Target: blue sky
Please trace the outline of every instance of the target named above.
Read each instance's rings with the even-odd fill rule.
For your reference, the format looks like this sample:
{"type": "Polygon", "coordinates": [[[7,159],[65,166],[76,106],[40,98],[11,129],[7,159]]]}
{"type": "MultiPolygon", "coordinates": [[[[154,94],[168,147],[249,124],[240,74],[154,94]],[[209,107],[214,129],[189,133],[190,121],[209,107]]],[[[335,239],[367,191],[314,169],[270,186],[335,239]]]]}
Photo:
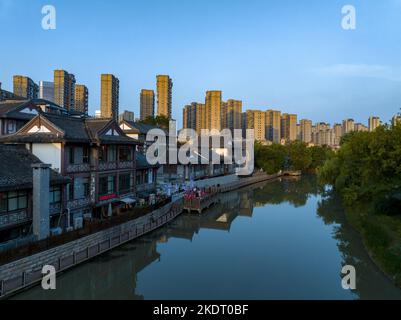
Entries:
{"type": "Polygon", "coordinates": [[[120,109],[132,110],[139,116],[139,93],[141,88],[155,89],[155,74],[170,74],[174,81],[173,96],[173,116],[181,123],[183,106],[193,101],[204,101],[205,90],[222,89],[224,99],[243,99],[244,108],[273,108],[297,114],[302,118],[333,123],[349,117],[365,123],[370,114],[381,116],[386,122],[401,106],[401,0],[302,0],[168,0],[113,0],[84,1],[72,0],[0,0],[0,79],[5,89],[12,90],[12,74],[26,74],[36,81],[52,79],[53,69],[62,68],[75,74],[78,83],[86,84],[90,92],[90,113],[99,107],[100,73],[114,73],[120,80],[120,109]],[[57,11],[57,30],[46,31],[41,28],[41,7],[48,4],[54,5],[57,11]],[[357,30],[346,31],[341,28],[341,9],[346,3],[356,7],[357,30]]]}

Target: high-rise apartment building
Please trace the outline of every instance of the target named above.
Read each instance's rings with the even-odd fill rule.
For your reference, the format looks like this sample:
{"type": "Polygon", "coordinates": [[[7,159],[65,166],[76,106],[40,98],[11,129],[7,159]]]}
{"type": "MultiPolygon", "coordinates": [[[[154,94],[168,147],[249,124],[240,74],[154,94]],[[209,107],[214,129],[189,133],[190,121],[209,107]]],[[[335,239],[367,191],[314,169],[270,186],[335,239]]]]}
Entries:
{"type": "Polygon", "coordinates": [[[401,124],[401,115],[395,115],[392,119],[392,125],[395,126],[401,124]]]}
{"type": "Polygon", "coordinates": [[[368,127],[370,132],[374,131],[375,129],[381,125],[380,119],[379,117],[375,117],[371,116],[370,118],[369,116],[368,127]]]}
{"type": "Polygon", "coordinates": [[[13,93],[17,96],[29,99],[34,99],[38,98],[39,87],[38,86],[33,80],[28,77],[24,76],[16,75],[13,78],[13,93]]]}
{"type": "Polygon", "coordinates": [[[135,119],[135,117],[134,112],[129,111],[125,110],[122,114],[119,115],[119,122],[126,121],[134,121],[135,119]]]}
{"type": "Polygon", "coordinates": [[[365,132],[369,131],[369,128],[366,126],[360,123],[356,123],[354,126],[354,130],[358,132],[365,132]]]}
{"type": "Polygon", "coordinates": [[[196,112],[197,104],[195,103],[190,104],[192,105],[188,105],[184,107],[183,112],[183,128],[186,129],[191,129],[196,130],[196,112]]]}
{"type": "Polygon", "coordinates": [[[266,113],[266,139],[274,143],[280,143],[281,137],[281,113],[280,111],[272,110],[267,110],[266,113]]]}
{"type": "Polygon", "coordinates": [[[247,129],[254,129],[254,137],[256,141],[262,142],[266,141],[266,113],[262,111],[256,110],[247,110],[246,113],[247,129]]]}
{"type": "Polygon", "coordinates": [[[154,119],[155,99],[155,94],[153,90],[142,89],[140,95],[140,120],[144,120],[150,117],[154,119]]]}
{"type": "Polygon", "coordinates": [[[88,114],[88,110],[89,100],[88,101],[89,96],[88,89],[85,85],[81,85],[77,84],[75,87],[75,111],[81,112],[85,114],[88,114]]]}
{"type": "Polygon", "coordinates": [[[172,114],[172,93],[173,83],[171,78],[167,75],[158,75],[157,78],[157,114],[160,116],[164,116],[171,120],[172,114]]]}
{"type": "Polygon", "coordinates": [[[282,139],[283,138],[287,141],[295,141],[297,138],[297,115],[293,114],[283,114],[282,119],[282,123],[283,127],[282,129],[283,135],[282,139]]]}
{"type": "Polygon", "coordinates": [[[334,144],[335,146],[339,146],[341,141],[342,133],[342,125],[337,123],[338,124],[334,124],[333,128],[334,136],[334,144]]]}
{"type": "Polygon", "coordinates": [[[118,120],[119,110],[119,79],[111,74],[102,74],[101,77],[101,118],[112,118],[118,120]]]}
{"type": "Polygon", "coordinates": [[[52,82],[44,81],[40,81],[39,84],[39,98],[42,99],[49,101],[54,103],[54,83],[52,82]]]}
{"type": "Polygon", "coordinates": [[[196,131],[198,135],[201,135],[202,131],[202,129],[207,129],[206,120],[206,108],[205,104],[200,103],[196,103],[196,131]]]}
{"type": "Polygon", "coordinates": [[[312,122],[311,120],[303,119],[300,122],[300,140],[308,144],[312,142],[312,122]]]}
{"type": "Polygon", "coordinates": [[[355,123],[353,119],[347,119],[343,121],[343,124],[342,129],[343,135],[351,132],[355,131],[355,123]]]}
{"type": "Polygon", "coordinates": [[[205,104],[206,106],[206,121],[207,129],[212,130],[216,130],[221,131],[221,118],[222,96],[222,92],[220,91],[207,91],[206,94],[205,104]]]}
{"type": "Polygon", "coordinates": [[[237,128],[237,130],[241,129],[241,125],[242,105],[242,101],[240,100],[229,99],[226,103],[226,115],[225,113],[227,128],[230,129],[233,133],[237,128]]]}
{"type": "Polygon", "coordinates": [[[75,82],[76,84],[75,75],[71,74],[64,70],[54,70],[54,102],[63,108],[70,110],[74,110],[75,106],[75,82]]]}

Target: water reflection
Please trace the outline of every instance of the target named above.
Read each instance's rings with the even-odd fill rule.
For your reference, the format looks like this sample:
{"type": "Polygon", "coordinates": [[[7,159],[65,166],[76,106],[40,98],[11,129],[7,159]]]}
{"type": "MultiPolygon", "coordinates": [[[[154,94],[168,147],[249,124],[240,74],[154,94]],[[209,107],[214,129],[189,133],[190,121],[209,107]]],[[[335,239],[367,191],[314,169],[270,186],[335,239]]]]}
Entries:
{"type": "Polygon", "coordinates": [[[401,298],[401,291],[380,273],[364,250],[359,237],[347,224],[339,201],[333,198],[323,199],[314,177],[284,179],[279,181],[256,185],[239,191],[222,195],[219,204],[211,208],[207,213],[200,215],[184,214],[167,226],[66,273],[58,277],[57,291],[47,292],[38,287],[18,295],[18,299],[239,299],[348,299],[401,298]],[[353,292],[341,290],[341,265],[352,264],[357,268],[357,290],[353,292]]]}

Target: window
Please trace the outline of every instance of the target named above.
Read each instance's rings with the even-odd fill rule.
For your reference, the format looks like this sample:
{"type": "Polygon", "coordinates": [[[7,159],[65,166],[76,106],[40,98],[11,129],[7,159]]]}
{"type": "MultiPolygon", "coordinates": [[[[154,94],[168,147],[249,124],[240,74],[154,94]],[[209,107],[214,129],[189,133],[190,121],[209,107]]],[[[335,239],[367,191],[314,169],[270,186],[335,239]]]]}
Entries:
{"type": "Polygon", "coordinates": [[[7,129],[7,133],[10,134],[15,133],[16,131],[16,125],[15,121],[11,121],[13,122],[8,122],[7,129]]]}
{"type": "Polygon", "coordinates": [[[16,191],[14,192],[9,192],[1,193],[0,196],[0,212],[6,212],[24,209],[26,209],[28,205],[28,196],[26,191],[16,191]]]}
{"type": "Polygon", "coordinates": [[[127,146],[124,146],[119,148],[119,161],[132,161],[132,157],[131,148],[127,146]]]}
{"type": "Polygon", "coordinates": [[[128,172],[128,174],[123,174],[119,176],[119,191],[121,192],[125,192],[130,191],[131,187],[131,176],[128,172]]]}
{"type": "Polygon", "coordinates": [[[75,162],[75,154],[74,149],[73,147],[69,147],[69,162],[70,164],[74,164],[75,162]]]}
{"type": "Polygon", "coordinates": [[[83,186],[84,192],[83,190],[84,196],[86,198],[90,196],[90,186],[89,179],[84,179],[83,182],[83,186]]]}
{"type": "Polygon", "coordinates": [[[59,186],[52,186],[54,187],[50,187],[50,191],[49,202],[51,204],[55,204],[60,203],[61,199],[61,187],[59,186]]]}
{"type": "Polygon", "coordinates": [[[107,151],[107,161],[110,162],[116,162],[116,147],[114,146],[108,146],[107,151]]]}
{"type": "Polygon", "coordinates": [[[142,175],[140,171],[138,173],[137,171],[136,178],[136,183],[137,185],[141,185],[142,183],[142,175]]]}
{"type": "Polygon", "coordinates": [[[106,146],[101,146],[99,149],[99,161],[102,162],[106,162],[107,160],[107,153],[106,149],[107,150],[106,146]]]}
{"type": "Polygon", "coordinates": [[[89,154],[90,154],[90,150],[89,147],[83,147],[83,163],[88,164],[90,159],[89,154]]]}
{"type": "Polygon", "coordinates": [[[115,176],[109,176],[105,177],[101,177],[99,180],[99,195],[101,196],[113,194],[115,191],[115,176]]]}
{"type": "Polygon", "coordinates": [[[68,188],[69,192],[69,196],[68,197],[70,201],[74,200],[75,199],[74,196],[74,181],[71,181],[69,184],[68,188]]]}

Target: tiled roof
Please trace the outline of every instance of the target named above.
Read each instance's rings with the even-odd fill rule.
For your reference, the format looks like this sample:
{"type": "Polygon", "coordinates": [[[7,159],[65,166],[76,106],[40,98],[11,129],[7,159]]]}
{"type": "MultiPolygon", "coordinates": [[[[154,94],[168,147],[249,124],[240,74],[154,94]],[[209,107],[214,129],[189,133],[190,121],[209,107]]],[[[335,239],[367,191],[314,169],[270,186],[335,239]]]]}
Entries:
{"type": "Polygon", "coordinates": [[[138,141],[125,135],[107,135],[102,131],[111,124],[112,120],[108,119],[101,119],[81,118],[62,115],[57,115],[48,113],[44,114],[43,113],[36,117],[43,120],[43,122],[47,122],[61,133],[57,134],[51,133],[24,133],[23,128],[18,132],[14,134],[2,137],[0,137],[0,143],[25,143],[29,142],[46,143],[70,142],[89,143],[101,143],[110,144],[114,143],[119,144],[139,144],[138,141]]]}
{"type": "Polygon", "coordinates": [[[140,134],[144,134],[146,135],[150,130],[155,129],[160,129],[164,131],[167,131],[156,126],[145,124],[139,122],[131,121],[124,121],[132,127],[140,132],[140,134]]]}
{"type": "MultiPolygon", "coordinates": [[[[0,145],[0,192],[5,191],[28,189],[32,187],[33,170],[31,166],[33,164],[42,163],[40,160],[27,150],[24,146],[8,145],[0,145]]],[[[51,184],[61,184],[69,182],[69,178],[64,177],[51,169],[51,184]]]]}

